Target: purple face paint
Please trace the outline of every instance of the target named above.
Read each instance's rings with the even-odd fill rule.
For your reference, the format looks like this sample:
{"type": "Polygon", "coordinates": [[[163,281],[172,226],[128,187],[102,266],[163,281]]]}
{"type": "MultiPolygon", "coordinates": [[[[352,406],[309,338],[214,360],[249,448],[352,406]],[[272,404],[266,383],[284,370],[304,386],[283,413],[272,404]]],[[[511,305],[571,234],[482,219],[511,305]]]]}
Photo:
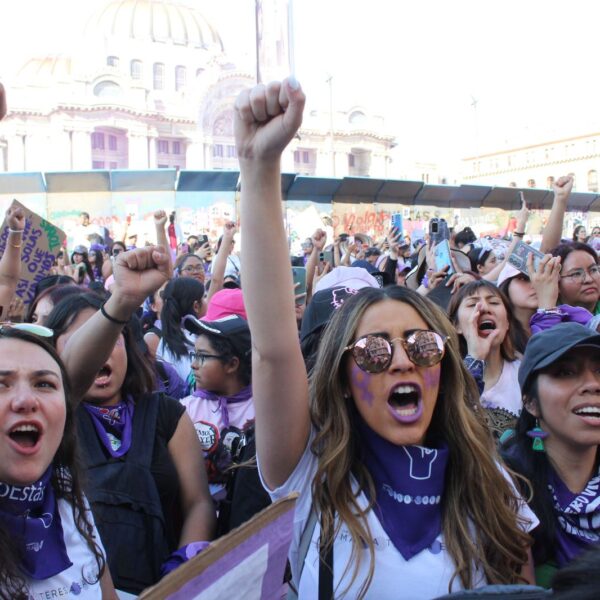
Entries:
{"type": "Polygon", "coordinates": [[[352,364],[351,377],[352,384],[360,391],[359,399],[365,402],[371,407],[374,399],[373,393],[369,389],[371,376],[366,372],[362,370],[355,364],[352,364]]]}
{"type": "Polygon", "coordinates": [[[439,384],[441,373],[441,368],[429,368],[424,372],[423,377],[426,388],[432,388],[438,386],[439,384]]]}

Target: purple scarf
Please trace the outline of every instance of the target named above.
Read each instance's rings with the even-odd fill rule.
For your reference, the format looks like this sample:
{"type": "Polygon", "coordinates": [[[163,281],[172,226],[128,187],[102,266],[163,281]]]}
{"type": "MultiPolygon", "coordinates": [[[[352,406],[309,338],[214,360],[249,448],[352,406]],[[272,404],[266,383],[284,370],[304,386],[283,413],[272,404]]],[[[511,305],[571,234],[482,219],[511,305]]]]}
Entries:
{"type": "Polygon", "coordinates": [[[119,458],[125,455],[131,446],[132,436],[132,424],[134,408],[134,403],[131,396],[127,396],[126,401],[113,406],[99,407],[83,401],[83,406],[91,417],[101,442],[113,458],[119,458]]]}
{"type": "Polygon", "coordinates": [[[247,386],[233,396],[219,396],[218,394],[202,389],[196,389],[192,394],[193,396],[212,401],[218,402],[220,404],[217,408],[221,413],[221,417],[223,421],[223,428],[229,428],[229,420],[228,405],[249,400],[252,396],[252,386],[247,386]]]}
{"type": "Polygon", "coordinates": [[[445,486],[445,475],[449,452],[445,444],[436,449],[417,446],[398,446],[387,441],[370,429],[361,419],[357,419],[362,447],[362,458],[374,481],[376,493],[374,510],[382,526],[396,548],[407,561],[426,548],[437,554],[441,548],[435,542],[442,529],[442,514],[441,503],[445,486]]]}
{"type": "Polygon", "coordinates": [[[51,484],[52,466],[50,466],[39,481],[27,486],[10,485],[0,481],[0,520],[7,529],[12,539],[24,546],[22,569],[25,574],[32,579],[43,580],[58,574],[73,565],[67,554],[59,511],[53,488],[51,484]]]}
{"type": "Polygon", "coordinates": [[[549,487],[554,500],[554,508],[558,523],[556,531],[557,540],[556,557],[559,568],[567,564],[592,545],[600,542],[600,472],[591,479],[581,493],[577,494],[571,492],[554,471],[551,471],[549,487]]]}

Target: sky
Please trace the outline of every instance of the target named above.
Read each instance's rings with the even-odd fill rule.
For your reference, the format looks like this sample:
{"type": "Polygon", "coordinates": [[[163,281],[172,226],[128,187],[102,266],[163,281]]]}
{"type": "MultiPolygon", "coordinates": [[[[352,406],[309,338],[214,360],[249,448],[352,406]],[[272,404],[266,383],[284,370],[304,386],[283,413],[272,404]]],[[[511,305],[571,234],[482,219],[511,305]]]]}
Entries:
{"type": "MultiPolygon", "coordinates": [[[[329,110],[328,76],[333,76],[334,107],[343,111],[356,104],[384,117],[388,133],[397,137],[398,151],[406,159],[445,163],[488,152],[585,133],[600,132],[600,72],[597,29],[600,22],[600,3],[584,0],[312,0],[293,0],[296,76],[306,92],[310,104],[329,110]]],[[[90,14],[110,0],[0,0],[0,77],[5,83],[29,56],[69,51],[73,39],[81,32],[90,14]]],[[[254,72],[254,0],[184,0],[199,9],[217,29],[232,60],[254,72]]]]}

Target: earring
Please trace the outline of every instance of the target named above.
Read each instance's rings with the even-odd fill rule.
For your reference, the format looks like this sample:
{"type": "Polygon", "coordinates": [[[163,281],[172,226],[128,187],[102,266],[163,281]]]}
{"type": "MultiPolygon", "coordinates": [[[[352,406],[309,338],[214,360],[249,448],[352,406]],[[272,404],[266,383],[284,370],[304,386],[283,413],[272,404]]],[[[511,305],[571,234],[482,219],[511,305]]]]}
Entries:
{"type": "Polygon", "coordinates": [[[536,417],[536,422],[535,427],[527,432],[527,436],[533,439],[532,450],[540,452],[545,452],[544,439],[548,437],[548,433],[542,430],[539,425],[539,421],[536,417]]]}

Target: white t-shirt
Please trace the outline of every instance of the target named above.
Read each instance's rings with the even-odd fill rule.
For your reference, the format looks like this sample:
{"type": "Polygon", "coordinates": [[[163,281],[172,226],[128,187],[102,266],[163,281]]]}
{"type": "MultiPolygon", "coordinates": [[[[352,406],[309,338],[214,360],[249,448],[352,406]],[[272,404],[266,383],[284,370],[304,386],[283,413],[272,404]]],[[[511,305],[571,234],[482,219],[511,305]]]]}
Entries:
{"type": "MultiPolygon", "coordinates": [[[[66,499],[57,499],[67,553],[73,565],[64,571],[48,579],[42,580],[28,579],[27,584],[31,600],[43,600],[59,598],[71,598],[79,600],[102,599],[102,593],[98,576],[98,569],[95,557],[84,537],[80,534],[76,527],[71,504],[66,499]]],[[[104,551],[89,508],[86,516],[87,520],[93,524],[93,534],[103,553],[104,551]]]]}
{"type": "MultiPolygon", "coordinates": [[[[163,338],[161,338],[156,351],[156,357],[172,365],[182,380],[182,381],[186,382],[191,372],[191,365],[192,361],[188,352],[181,357],[178,357],[165,347],[163,338]]],[[[194,350],[195,341],[197,337],[186,330],[182,330],[185,336],[191,343],[189,346],[189,352],[194,350]]]]}
{"type": "Polygon", "coordinates": [[[508,361],[504,360],[501,375],[495,384],[489,389],[485,388],[481,398],[481,403],[484,408],[502,408],[519,417],[523,404],[521,391],[518,380],[518,372],[521,362],[520,360],[508,361]]]}
{"type": "MultiPolygon", "coordinates": [[[[373,579],[365,597],[374,600],[396,600],[431,599],[448,593],[448,586],[456,568],[446,549],[441,533],[429,548],[412,557],[409,561],[405,560],[392,543],[373,511],[368,515],[368,523],[375,545],[375,557],[376,561],[373,579]]],[[[314,431],[300,460],[287,482],[275,490],[269,490],[262,479],[263,485],[274,501],[295,491],[300,493],[295,509],[293,538],[290,548],[289,557],[294,581],[298,581],[297,567],[299,544],[309,516],[312,503],[311,486],[317,467],[317,457],[309,450],[314,436],[314,431]]],[[[341,595],[350,582],[354,566],[340,580],[349,561],[352,548],[352,540],[347,527],[343,525],[334,543],[334,594],[336,599],[342,598],[349,600],[357,597],[360,588],[368,573],[369,551],[364,550],[358,576],[346,593],[341,595]]],[[[317,520],[303,568],[298,591],[300,600],[306,599],[311,600],[318,597],[320,524],[317,520]]],[[[521,501],[520,515],[529,522],[527,532],[533,529],[540,523],[526,503],[521,501]]],[[[477,588],[487,583],[480,571],[473,577],[477,588]]],[[[358,497],[359,505],[364,508],[369,503],[362,492],[358,497]]],[[[452,592],[463,589],[457,576],[452,585],[452,592]]]]}

